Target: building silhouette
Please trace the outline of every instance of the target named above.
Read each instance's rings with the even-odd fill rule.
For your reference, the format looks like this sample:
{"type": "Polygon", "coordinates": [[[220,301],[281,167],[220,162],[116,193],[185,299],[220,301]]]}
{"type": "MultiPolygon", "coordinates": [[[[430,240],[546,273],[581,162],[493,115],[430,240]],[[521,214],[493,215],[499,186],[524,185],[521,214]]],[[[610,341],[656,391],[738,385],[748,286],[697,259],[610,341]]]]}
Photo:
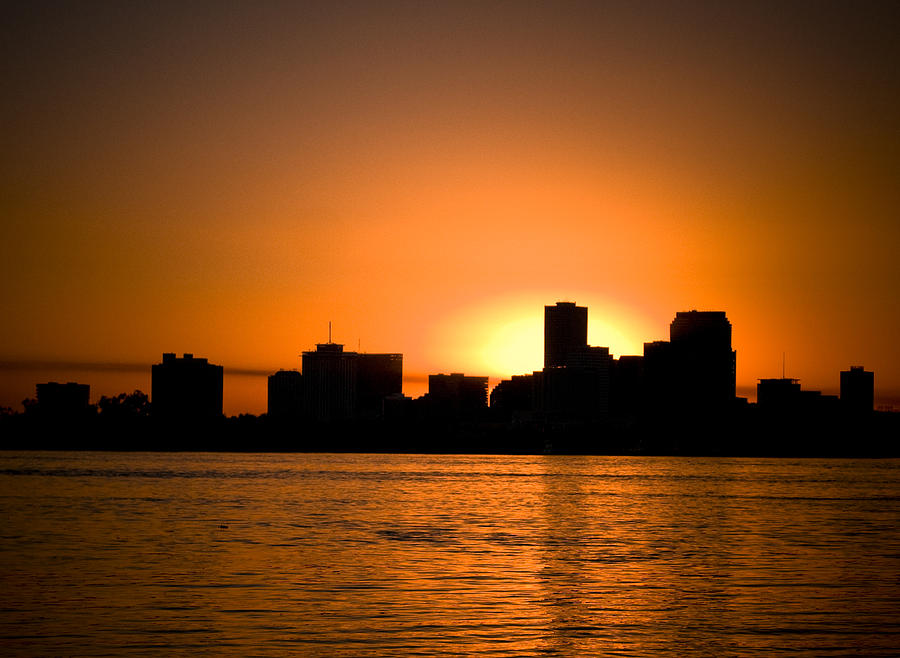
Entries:
{"type": "Polygon", "coordinates": [[[185,353],[182,358],[177,358],[174,353],[164,353],[162,363],[152,365],[151,394],[152,413],[155,417],[169,421],[194,422],[216,419],[222,417],[223,409],[223,366],[210,364],[206,358],[195,358],[191,353],[185,353]]]}
{"type": "Polygon", "coordinates": [[[545,306],[544,319],[544,368],[562,367],[570,365],[572,359],[587,348],[587,307],[577,307],[574,302],[558,302],[553,306],[545,306]]]}
{"type": "Polygon", "coordinates": [[[385,399],[393,396],[402,395],[402,354],[396,353],[357,353],[357,415],[360,419],[369,420],[383,417],[385,412],[384,405],[385,399]]]}
{"type": "Polygon", "coordinates": [[[317,344],[315,351],[305,351],[302,355],[303,390],[303,414],[305,418],[317,422],[326,423],[348,421],[355,417],[356,407],[356,385],[357,365],[356,352],[344,352],[343,345],[334,343],[317,344]]]}
{"type": "Polygon", "coordinates": [[[850,413],[863,414],[872,412],[874,407],[874,372],[866,371],[863,366],[851,366],[850,371],[840,371],[840,396],[841,406],[850,413]]]}
{"type": "Polygon", "coordinates": [[[674,353],[670,341],[652,341],[643,343],[643,382],[641,388],[642,399],[639,403],[643,413],[655,413],[659,411],[670,411],[675,405],[674,399],[676,384],[676,371],[674,353]]]}
{"type": "Polygon", "coordinates": [[[274,420],[296,420],[301,417],[303,401],[303,379],[301,373],[295,370],[281,370],[267,377],[267,415],[274,420]]]}
{"type": "Polygon", "coordinates": [[[610,380],[610,412],[618,417],[633,420],[637,418],[641,411],[641,405],[643,401],[644,369],[644,356],[627,355],[611,361],[610,380]]]}
{"type": "Polygon", "coordinates": [[[799,380],[792,378],[768,378],[758,380],[757,389],[757,404],[760,409],[772,413],[786,413],[799,409],[800,404],[801,390],[799,380]]]}
{"type": "Polygon", "coordinates": [[[679,406],[684,410],[713,412],[725,409],[734,404],[736,385],[736,352],[731,348],[732,327],[723,311],[700,311],[677,312],[670,326],[670,337],[673,374],[676,386],[671,392],[679,406]]]}
{"type": "Polygon", "coordinates": [[[609,412],[609,391],[611,360],[608,348],[587,345],[588,309],[571,302],[558,302],[553,306],[545,306],[544,329],[544,367],[540,374],[534,373],[534,396],[536,407],[545,418],[556,420],[581,420],[597,418],[609,412]]]}
{"type": "Polygon", "coordinates": [[[778,415],[784,418],[819,416],[817,417],[833,416],[837,410],[839,401],[836,396],[824,395],[818,390],[802,390],[799,380],[791,378],[773,378],[771,379],[760,379],[757,386],[757,405],[760,410],[769,416],[778,415]]]}
{"type": "Polygon", "coordinates": [[[36,384],[36,390],[37,410],[42,418],[53,420],[73,420],[85,418],[90,412],[90,385],[71,382],[65,383],[49,382],[36,384]]]}
{"type": "Polygon", "coordinates": [[[430,417],[447,420],[467,420],[479,418],[484,414],[487,408],[488,396],[488,376],[467,376],[461,373],[450,374],[433,374],[428,376],[428,392],[426,396],[426,408],[430,417]]]}
{"type": "Polygon", "coordinates": [[[558,421],[575,420],[580,421],[598,419],[609,412],[609,368],[607,364],[588,367],[575,366],[543,369],[535,379],[536,397],[540,410],[546,419],[558,421]]]}
{"type": "Polygon", "coordinates": [[[307,351],[302,353],[302,413],[305,419],[320,423],[343,422],[359,419],[370,420],[383,417],[385,397],[402,395],[402,353],[361,353],[345,351],[342,344],[330,343],[317,344],[315,351],[307,351]]]}
{"type": "Polygon", "coordinates": [[[490,406],[493,416],[503,420],[522,420],[531,416],[536,407],[535,396],[535,378],[540,377],[541,372],[531,374],[514,375],[508,380],[504,380],[497,384],[490,393],[490,406]]]}

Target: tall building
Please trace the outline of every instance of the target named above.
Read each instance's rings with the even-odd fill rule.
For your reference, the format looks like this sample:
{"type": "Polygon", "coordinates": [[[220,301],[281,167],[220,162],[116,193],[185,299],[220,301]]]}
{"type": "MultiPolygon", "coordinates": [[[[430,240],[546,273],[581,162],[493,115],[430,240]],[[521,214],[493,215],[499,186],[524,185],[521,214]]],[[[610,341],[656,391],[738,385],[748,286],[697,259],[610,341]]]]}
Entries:
{"type": "Polygon", "coordinates": [[[209,420],[221,417],[223,412],[223,366],[210,364],[206,358],[195,358],[191,353],[185,353],[182,358],[177,358],[174,353],[164,353],[162,363],[152,365],[151,396],[152,412],[155,417],[178,422],[209,420]]]}
{"type": "Polygon", "coordinates": [[[563,367],[570,364],[570,359],[587,348],[587,321],[588,311],[586,307],[578,307],[574,302],[558,302],[553,306],[545,306],[544,323],[544,368],[563,367]]]}
{"type": "Polygon", "coordinates": [[[866,371],[863,366],[851,366],[850,371],[840,371],[840,401],[843,408],[853,413],[867,413],[873,411],[874,403],[874,372],[866,371]]]}
{"type": "Polygon", "coordinates": [[[343,345],[332,343],[317,344],[316,350],[302,353],[303,388],[303,414],[305,418],[324,423],[347,421],[356,419],[371,420],[384,416],[383,402],[385,398],[402,394],[402,354],[396,353],[373,354],[344,351],[343,345]]]}
{"type": "Polygon", "coordinates": [[[608,348],[589,346],[587,342],[588,309],[571,302],[558,302],[553,306],[545,306],[544,368],[541,377],[535,379],[535,402],[538,409],[549,417],[561,419],[587,419],[605,415],[609,409],[609,390],[611,359],[608,348]]]}
{"type": "Polygon", "coordinates": [[[333,343],[317,344],[315,351],[304,351],[302,356],[303,392],[303,415],[310,420],[325,423],[347,421],[355,418],[357,394],[357,361],[355,352],[344,352],[343,345],[333,343]]]}
{"type": "Polygon", "coordinates": [[[359,418],[368,420],[383,417],[384,413],[384,399],[390,396],[402,395],[402,354],[394,353],[377,354],[359,353],[357,357],[357,414],[359,418]]]}
{"type": "Polygon", "coordinates": [[[676,386],[673,392],[680,407],[696,411],[723,409],[734,402],[736,377],[736,353],[731,346],[732,327],[723,311],[699,311],[677,312],[670,326],[670,340],[676,386]]]}
{"type": "Polygon", "coordinates": [[[301,373],[295,370],[281,370],[268,377],[267,384],[268,399],[267,410],[268,416],[274,420],[295,420],[301,416],[303,400],[303,381],[301,373]]]}

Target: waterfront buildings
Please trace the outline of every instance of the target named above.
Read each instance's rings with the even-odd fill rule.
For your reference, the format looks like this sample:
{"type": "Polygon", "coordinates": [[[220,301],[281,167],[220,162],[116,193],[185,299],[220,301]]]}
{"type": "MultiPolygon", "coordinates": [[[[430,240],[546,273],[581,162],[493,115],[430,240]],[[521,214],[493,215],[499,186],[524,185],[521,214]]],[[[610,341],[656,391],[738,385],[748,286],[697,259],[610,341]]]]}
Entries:
{"type": "Polygon", "coordinates": [[[317,344],[315,351],[307,351],[302,353],[302,417],[318,423],[343,422],[358,419],[371,420],[383,416],[384,398],[402,393],[402,353],[371,354],[344,351],[343,344],[329,343],[317,344]]]}

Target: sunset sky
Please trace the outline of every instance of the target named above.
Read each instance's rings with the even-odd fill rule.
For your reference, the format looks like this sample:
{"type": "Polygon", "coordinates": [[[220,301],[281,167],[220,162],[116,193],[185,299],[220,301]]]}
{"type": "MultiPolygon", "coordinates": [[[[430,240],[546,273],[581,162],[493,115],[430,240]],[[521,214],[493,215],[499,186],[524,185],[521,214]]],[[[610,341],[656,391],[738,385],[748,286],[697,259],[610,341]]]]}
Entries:
{"type": "Polygon", "coordinates": [[[725,310],[732,323],[739,394],[783,370],[805,387],[837,393],[839,371],[858,364],[875,371],[876,403],[900,405],[900,11],[897,2],[584,2],[215,2],[5,3],[3,14],[2,186],[0,404],[18,409],[39,380],[90,383],[92,398],[150,387],[150,367],[165,352],[190,352],[225,366],[225,413],[265,411],[265,374],[300,366],[299,354],[326,340],[332,320],[335,341],[371,352],[403,352],[407,394],[420,395],[428,373],[453,371],[501,377],[541,368],[543,305],[566,299],[589,307],[589,342],[620,354],[641,354],[643,341],[666,339],[676,310],[725,310]]]}

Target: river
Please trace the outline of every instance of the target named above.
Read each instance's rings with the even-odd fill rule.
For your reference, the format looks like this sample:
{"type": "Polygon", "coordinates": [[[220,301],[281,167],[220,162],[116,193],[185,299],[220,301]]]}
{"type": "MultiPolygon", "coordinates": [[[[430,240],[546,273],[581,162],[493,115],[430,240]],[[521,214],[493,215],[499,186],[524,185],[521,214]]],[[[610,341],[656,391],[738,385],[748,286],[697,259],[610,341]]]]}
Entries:
{"type": "Polygon", "coordinates": [[[808,655],[897,655],[900,647],[900,460],[883,460],[439,455],[0,452],[0,564],[3,582],[0,647],[8,655],[417,655],[757,655],[762,652],[808,655]]]}

